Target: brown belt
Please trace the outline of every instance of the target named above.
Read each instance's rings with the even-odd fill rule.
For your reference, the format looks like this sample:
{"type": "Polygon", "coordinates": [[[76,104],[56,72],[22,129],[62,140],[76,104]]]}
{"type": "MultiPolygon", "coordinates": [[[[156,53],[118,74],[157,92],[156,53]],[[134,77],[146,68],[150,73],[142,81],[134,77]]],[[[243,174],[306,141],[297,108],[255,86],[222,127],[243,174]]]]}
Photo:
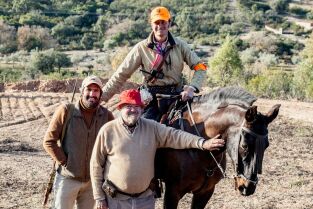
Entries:
{"type": "Polygon", "coordinates": [[[134,194],[127,193],[117,190],[116,192],[120,194],[132,197],[138,197],[148,190],[149,188],[144,191],[139,193],[132,193],[134,194]]]}
{"type": "Polygon", "coordinates": [[[137,197],[144,193],[145,192],[149,189],[151,189],[153,192],[154,186],[152,180],[148,188],[142,192],[136,193],[132,193],[132,194],[121,191],[117,189],[117,188],[110,180],[106,179],[102,187],[105,193],[111,197],[113,198],[118,194],[127,195],[125,196],[133,197],[137,197]]]}

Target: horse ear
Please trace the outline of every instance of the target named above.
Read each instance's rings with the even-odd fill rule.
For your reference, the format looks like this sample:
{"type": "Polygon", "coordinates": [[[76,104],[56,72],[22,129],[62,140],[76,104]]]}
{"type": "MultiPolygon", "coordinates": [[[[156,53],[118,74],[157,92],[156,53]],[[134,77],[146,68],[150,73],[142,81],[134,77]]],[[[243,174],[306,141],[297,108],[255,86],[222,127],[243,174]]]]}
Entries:
{"type": "Polygon", "coordinates": [[[280,109],[281,104],[277,104],[275,105],[271,108],[271,109],[266,115],[267,118],[266,119],[268,124],[272,122],[277,116],[279,112],[279,107],[280,109]]]}
{"type": "Polygon", "coordinates": [[[254,121],[256,119],[257,113],[257,106],[252,106],[246,111],[245,118],[248,123],[250,122],[250,123],[254,121]]]}

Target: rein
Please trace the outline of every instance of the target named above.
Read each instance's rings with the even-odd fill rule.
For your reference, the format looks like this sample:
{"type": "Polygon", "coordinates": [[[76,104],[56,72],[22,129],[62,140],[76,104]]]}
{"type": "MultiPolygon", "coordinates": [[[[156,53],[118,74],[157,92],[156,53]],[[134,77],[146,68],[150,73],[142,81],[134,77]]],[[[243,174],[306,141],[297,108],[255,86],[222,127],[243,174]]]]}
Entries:
{"type": "MultiPolygon", "coordinates": [[[[196,125],[194,118],[192,114],[191,109],[189,102],[188,101],[186,105],[187,107],[189,116],[190,116],[192,123],[196,132],[199,137],[201,137],[201,135],[196,125]]],[[[220,163],[218,162],[210,150],[209,152],[210,154],[216,164],[223,176],[223,178],[227,178],[226,172],[222,167],[220,163]]],[[[180,95],[174,95],[160,94],[156,94],[156,97],[159,99],[163,98],[168,99],[175,98],[177,99],[182,96],[180,95]]],[[[213,174],[211,170],[209,170],[206,168],[203,169],[208,173],[212,173],[211,175],[213,175],[213,174]]],[[[221,162],[223,159],[222,157],[221,162]]]]}
{"type": "MultiPolygon", "coordinates": [[[[226,170],[223,169],[221,165],[216,159],[212,153],[213,152],[209,151],[210,154],[217,166],[221,172],[223,176],[223,178],[234,178],[239,177],[255,185],[258,183],[258,178],[255,180],[254,181],[248,178],[242,174],[238,174],[236,170],[236,172],[237,174],[230,177],[226,174],[226,170]]],[[[263,135],[255,133],[255,132],[250,129],[246,127],[244,127],[244,122],[243,122],[240,128],[240,137],[244,138],[243,137],[243,132],[247,133],[253,136],[257,140],[262,140],[268,136],[268,134],[263,135]]],[[[193,125],[196,131],[197,135],[201,137],[201,136],[194,120],[189,103],[187,103],[188,113],[191,119],[193,125]]]]}
{"type": "MultiPolygon", "coordinates": [[[[189,115],[192,121],[192,125],[193,125],[197,133],[197,135],[201,137],[201,136],[195,122],[193,117],[192,114],[190,106],[188,102],[187,101],[187,106],[189,115]]],[[[222,167],[220,163],[218,162],[210,150],[209,152],[210,154],[217,166],[221,172],[223,176],[223,178],[224,178],[228,177],[226,176],[226,172],[222,167]]]]}
{"type": "MultiPolygon", "coordinates": [[[[226,170],[223,169],[221,165],[222,158],[220,162],[218,162],[216,158],[214,156],[210,150],[209,152],[216,165],[219,169],[222,174],[223,178],[229,178],[231,179],[239,177],[255,185],[258,183],[258,177],[256,180],[252,180],[248,178],[242,174],[238,174],[237,171],[237,167],[236,170],[236,175],[229,176],[226,174],[226,170]]],[[[240,127],[240,137],[244,138],[243,134],[244,132],[249,134],[253,136],[257,140],[262,140],[268,136],[268,134],[263,135],[255,133],[255,132],[250,129],[246,127],[244,127],[244,120],[242,124],[240,127]]],[[[186,106],[187,106],[189,116],[190,116],[192,124],[193,125],[197,135],[200,137],[201,137],[201,135],[196,125],[194,118],[192,114],[191,108],[189,103],[187,102],[186,106]]],[[[181,96],[179,95],[172,95],[160,94],[156,94],[157,98],[163,98],[167,99],[174,98],[178,98],[181,96]]],[[[211,175],[213,174],[212,171],[205,168],[203,169],[208,173],[212,173],[211,175]]]]}

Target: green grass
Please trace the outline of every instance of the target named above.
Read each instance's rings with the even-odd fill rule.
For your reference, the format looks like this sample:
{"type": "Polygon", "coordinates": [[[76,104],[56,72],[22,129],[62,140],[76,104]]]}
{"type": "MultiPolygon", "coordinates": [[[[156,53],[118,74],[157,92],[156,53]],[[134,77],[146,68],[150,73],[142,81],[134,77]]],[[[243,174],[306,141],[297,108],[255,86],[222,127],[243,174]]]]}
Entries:
{"type": "Polygon", "coordinates": [[[24,72],[20,69],[12,69],[0,67],[0,82],[6,83],[9,82],[16,82],[21,80],[23,73],[24,72]]]}

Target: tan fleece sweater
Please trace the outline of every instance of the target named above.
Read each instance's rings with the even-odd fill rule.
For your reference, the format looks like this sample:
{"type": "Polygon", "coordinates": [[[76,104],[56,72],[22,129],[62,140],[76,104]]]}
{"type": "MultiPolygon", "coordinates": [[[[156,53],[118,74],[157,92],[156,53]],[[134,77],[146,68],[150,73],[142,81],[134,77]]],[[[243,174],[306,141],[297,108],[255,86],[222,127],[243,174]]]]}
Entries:
{"type": "Polygon", "coordinates": [[[90,167],[94,198],[97,199],[105,198],[105,195],[102,189],[102,185],[105,179],[108,179],[116,185],[119,190],[128,193],[139,193],[145,191],[148,187],[152,178],[154,177],[154,160],[157,147],[158,148],[165,147],[169,147],[177,149],[190,148],[198,148],[197,143],[200,137],[160,124],[154,121],[142,118],[139,121],[134,131],[131,135],[123,125],[121,117],[105,124],[99,131],[93,151],[91,159],[90,167]]]}
{"type": "MultiPolygon", "coordinates": [[[[170,50],[165,62],[162,67],[164,75],[164,78],[158,79],[152,84],[147,85],[152,86],[182,85],[183,76],[182,72],[184,68],[184,64],[185,62],[194,72],[192,79],[190,84],[200,90],[203,82],[206,78],[206,71],[202,70],[194,71],[195,66],[200,63],[204,62],[197,56],[195,52],[191,50],[187,43],[180,39],[174,37],[169,33],[167,50],[170,50]]],[[[149,37],[135,45],[118,68],[103,88],[103,93],[102,97],[104,101],[108,101],[114,94],[118,92],[128,78],[130,78],[133,73],[141,67],[146,71],[151,71],[152,67],[152,63],[155,61],[156,52],[153,48],[153,33],[151,33],[149,37]]],[[[150,77],[150,74],[143,73],[143,77],[146,79],[150,77]]]]}

